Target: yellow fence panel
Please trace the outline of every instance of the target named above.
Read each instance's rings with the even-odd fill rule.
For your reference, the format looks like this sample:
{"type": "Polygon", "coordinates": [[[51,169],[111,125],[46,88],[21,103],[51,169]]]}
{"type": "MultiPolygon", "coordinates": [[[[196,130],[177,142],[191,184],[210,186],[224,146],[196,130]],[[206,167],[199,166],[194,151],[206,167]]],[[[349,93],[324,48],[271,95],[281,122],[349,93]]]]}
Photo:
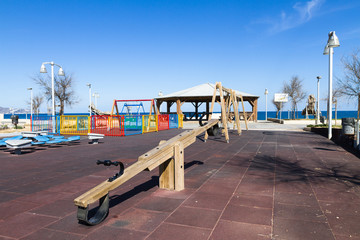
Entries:
{"type": "Polygon", "coordinates": [[[60,116],[60,133],[62,134],[77,135],[87,135],[90,129],[91,125],[90,121],[90,117],[85,115],[77,115],[79,116],[71,115],[62,115],[64,116],[60,116]]]}
{"type": "Polygon", "coordinates": [[[183,128],[183,118],[184,118],[183,114],[178,114],[178,128],[183,128]]]}
{"type": "Polygon", "coordinates": [[[142,118],[142,132],[145,133],[158,131],[158,120],[157,115],[143,115],[142,118]]]}

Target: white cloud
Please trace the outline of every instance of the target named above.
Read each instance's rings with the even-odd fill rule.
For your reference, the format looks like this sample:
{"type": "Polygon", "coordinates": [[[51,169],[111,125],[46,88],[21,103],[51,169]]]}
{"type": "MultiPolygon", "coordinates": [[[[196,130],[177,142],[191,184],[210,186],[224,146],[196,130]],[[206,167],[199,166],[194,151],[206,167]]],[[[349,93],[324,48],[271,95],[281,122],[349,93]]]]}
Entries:
{"type": "Polygon", "coordinates": [[[265,22],[271,25],[269,29],[270,33],[276,33],[288,30],[299,26],[311,20],[314,15],[325,1],[326,0],[312,0],[305,2],[297,2],[292,8],[292,10],[287,13],[284,11],[282,11],[279,17],[274,19],[269,19],[265,22]]]}

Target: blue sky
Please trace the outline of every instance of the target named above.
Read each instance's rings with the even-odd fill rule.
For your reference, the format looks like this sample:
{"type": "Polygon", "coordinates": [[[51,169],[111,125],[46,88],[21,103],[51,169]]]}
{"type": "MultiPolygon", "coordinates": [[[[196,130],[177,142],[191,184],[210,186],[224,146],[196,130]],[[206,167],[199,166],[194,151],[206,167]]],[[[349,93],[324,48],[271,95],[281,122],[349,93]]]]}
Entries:
{"type": "MultiPolygon", "coordinates": [[[[101,110],[110,111],[113,99],[154,98],[160,90],[165,94],[204,83],[221,81],[224,86],[260,96],[259,103],[259,110],[265,110],[264,89],[269,89],[268,110],[274,109],[270,101],[274,93],[279,92],[284,82],[290,80],[292,76],[297,75],[303,80],[304,88],[308,94],[316,94],[316,76],[321,75],[321,91],[322,99],[327,94],[328,64],[328,56],[322,55],[330,31],[335,31],[342,45],[334,50],[334,76],[343,77],[343,70],[340,59],[360,48],[360,0],[317,0],[301,1],[283,0],[275,1],[189,0],[177,1],[173,0],[153,1],[149,0],[87,1],[62,0],[56,1],[0,0],[0,80],[1,86],[0,107],[26,108],[26,101],[31,97],[27,87],[33,87],[34,95],[42,93],[30,78],[38,74],[42,62],[51,61],[61,65],[66,73],[72,73],[75,79],[75,90],[78,96],[79,102],[71,108],[65,108],[66,112],[86,112],[88,104],[88,82],[92,84],[92,90],[99,93],[98,105],[101,110]]],[[[339,109],[356,109],[355,102],[344,100],[339,105],[339,109]]],[[[321,101],[321,108],[325,110],[325,102],[321,101]]],[[[42,110],[47,106],[44,102],[42,110]]],[[[288,103],[284,109],[290,108],[288,103]]],[[[301,103],[299,109],[305,106],[301,103]]]]}

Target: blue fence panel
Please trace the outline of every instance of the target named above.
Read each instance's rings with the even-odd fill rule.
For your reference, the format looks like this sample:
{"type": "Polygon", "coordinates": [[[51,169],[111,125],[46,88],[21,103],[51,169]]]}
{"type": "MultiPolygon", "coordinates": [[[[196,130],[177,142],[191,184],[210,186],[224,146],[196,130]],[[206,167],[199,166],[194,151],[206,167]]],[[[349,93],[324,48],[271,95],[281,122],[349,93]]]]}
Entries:
{"type": "Polygon", "coordinates": [[[129,135],[142,134],[142,116],[140,115],[136,116],[125,116],[124,122],[125,136],[129,135]]]}
{"type": "Polygon", "coordinates": [[[172,128],[178,128],[178,115],[176,114],[169,114],[169,126],[170,130],[172,128]]]}

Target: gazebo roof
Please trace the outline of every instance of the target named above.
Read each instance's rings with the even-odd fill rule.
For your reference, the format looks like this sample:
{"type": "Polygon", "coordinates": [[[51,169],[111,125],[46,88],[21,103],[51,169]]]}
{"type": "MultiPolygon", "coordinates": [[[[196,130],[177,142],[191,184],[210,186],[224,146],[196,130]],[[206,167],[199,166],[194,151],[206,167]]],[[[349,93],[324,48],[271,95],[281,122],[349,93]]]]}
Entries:
{"type": "MultiPolygon", "coordinates": [[[[169,94],[162,96],[157,97],[156,99],[162,101],[179,99],[196,100],[206,99],[210,98],[211,99],[214,93],[215,85],[215,84],[210,83],[207,83],[199,85],[186,89],[182,90],[169,94]]],[[[244,99],[246,98],[251,99],[256,99],[260,97],[255,95],[235,90],[236,94],[238,95],[242,95],[244,99]]],[[[220,94],[218,90],[216,95],[219,96],[220,94]]]]}

